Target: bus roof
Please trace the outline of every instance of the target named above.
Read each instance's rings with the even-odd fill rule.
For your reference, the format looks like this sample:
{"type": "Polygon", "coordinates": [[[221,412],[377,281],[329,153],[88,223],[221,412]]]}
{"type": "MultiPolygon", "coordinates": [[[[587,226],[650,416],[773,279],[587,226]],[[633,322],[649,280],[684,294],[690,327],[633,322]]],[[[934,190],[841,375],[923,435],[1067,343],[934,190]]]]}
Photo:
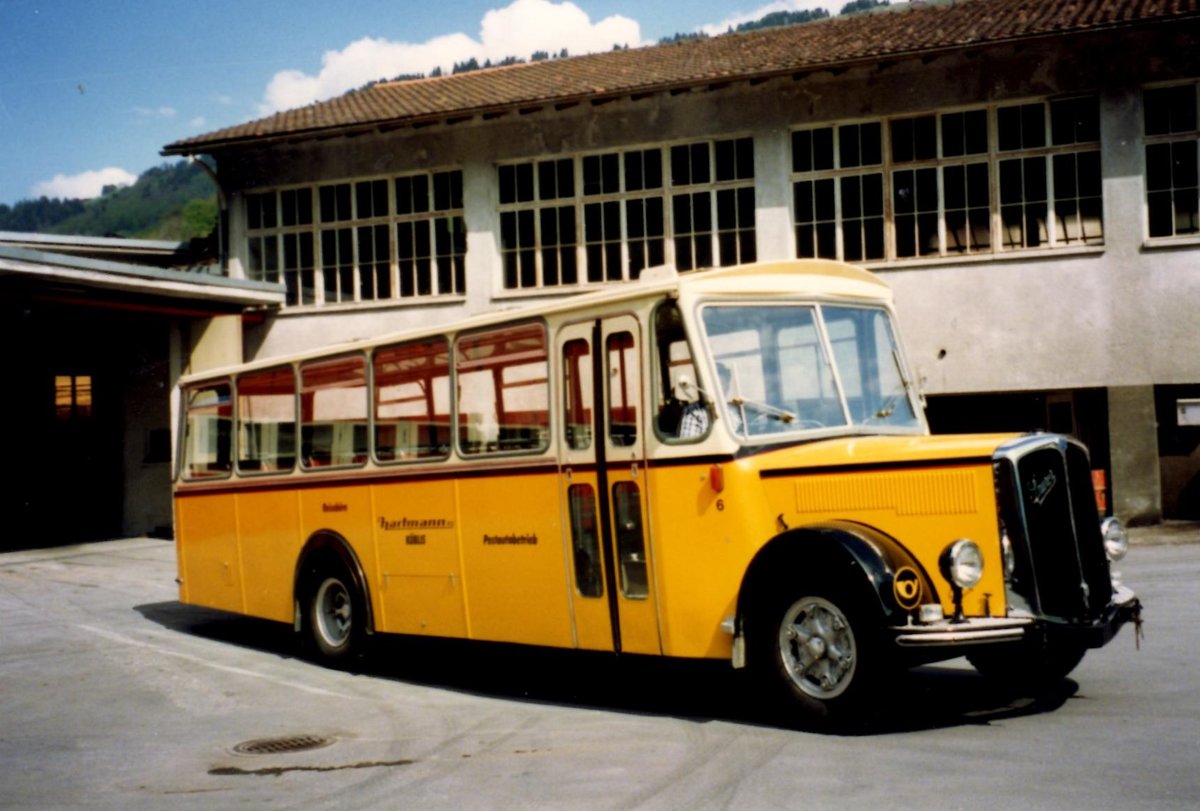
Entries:
{"type": "Polygon", "coordinates": [[[891,303],[892,297],[890,287],[874,274],[850,264],[825,259],[798,259],[740,265],[680,275],[672,266],[659,266],[643,271],[639,280],[547,302],[543,300],[458,320],[333,344],[299,353],[264,358],[241,365],[212,369],[183,376],[181,383],[216,377],[247,370],[267,368],[297,361],[363,350],[381,344],[417,339],[424,336],[468,331],[522,319],[560,315],[631,300],[662,297],[691,298],[710,296],[789,296],[858,298],[880,303],[891,303]]]}

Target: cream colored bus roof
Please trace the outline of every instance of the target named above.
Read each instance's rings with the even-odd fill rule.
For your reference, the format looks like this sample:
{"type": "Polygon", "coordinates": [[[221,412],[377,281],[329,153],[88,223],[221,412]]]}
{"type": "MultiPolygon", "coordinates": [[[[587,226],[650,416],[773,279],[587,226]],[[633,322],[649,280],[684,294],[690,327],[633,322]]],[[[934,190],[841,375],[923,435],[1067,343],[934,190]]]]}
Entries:
{"type": "Polygon", "coordinates": [[[892,297],[890,287],[875,275],[856,266],[829,260],[803,259],[758,263],[679,274],[669,265],[647,269],[639,280],[548,302],[543,300],[443,324],[417,328],[334,344],[300,353],[260,359],[244,365],[209,370],[184,377],[181,383],[212,378],[246,370],[267,368],[292,362],[363,350],[377,345],[415,339],[423,336],[462,332],[528,318],[557,316],[632,300],[670,296],[690,299],[709,296],[764,296],[849,297],[890,304],[892,297]]]}

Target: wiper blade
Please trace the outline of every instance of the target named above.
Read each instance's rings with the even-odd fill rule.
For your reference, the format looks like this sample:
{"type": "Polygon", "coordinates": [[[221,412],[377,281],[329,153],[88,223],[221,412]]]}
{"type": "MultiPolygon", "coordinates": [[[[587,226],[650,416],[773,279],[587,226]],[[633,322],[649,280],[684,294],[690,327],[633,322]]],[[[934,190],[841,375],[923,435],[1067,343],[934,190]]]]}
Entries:
{"type": "Polygon", "coordinates": [[[740,397],[735,397],[728,400],[729,404],[742,408],[747,406],[760,412],[767,416],[777,419],[785,423],[791,423],[797,419],[796,414],[784,409],[761,402],[740,397]]]}

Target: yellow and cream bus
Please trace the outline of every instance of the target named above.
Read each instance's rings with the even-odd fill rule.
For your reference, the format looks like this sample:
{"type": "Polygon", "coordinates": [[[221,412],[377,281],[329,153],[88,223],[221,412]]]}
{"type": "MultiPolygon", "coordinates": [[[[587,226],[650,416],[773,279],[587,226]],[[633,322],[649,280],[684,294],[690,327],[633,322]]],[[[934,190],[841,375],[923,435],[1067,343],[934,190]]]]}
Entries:
{"type": "Polygon", "coordinates": [[[175,505],[181,601],[293,624],[331,664],[356,656],[372,634],[418,635],[727,661],[748,669],[791,708],[822,716],[854,710],[891,669],[967,654],[981,671],[1029,683],[1060,678],[1140,612],[1138,600],[1109,570],[1126,549],[1122,530],[1111,518],[1101,527],[1085,449],[1061,435],[931,436],[894,326],[890,290],[876,276],[850,265],[799,260],[678,275],[663,267],[628,285],[424,331],[393,335],[185,378],[175,505]]]}

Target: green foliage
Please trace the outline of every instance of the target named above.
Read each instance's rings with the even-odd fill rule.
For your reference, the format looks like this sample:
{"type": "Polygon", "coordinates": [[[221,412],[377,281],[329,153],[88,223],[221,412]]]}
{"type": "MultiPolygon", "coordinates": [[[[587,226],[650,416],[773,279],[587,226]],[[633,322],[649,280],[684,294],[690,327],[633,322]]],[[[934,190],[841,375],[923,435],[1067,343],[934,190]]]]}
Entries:
{"type": "Polygon", "coordinates": [[[853,0],[844,5],[840,12],[842,16],[865,12],[873,11],[879,8],[889,6],[889,0],[853,0]]]}
{"type": "Polygon", "coordinates": [[[735,30],[739,32],[749,31],[781,26],[806,23],[827,18],[831,15],[823,9],[814,10],[794,11],[781,11],[768,14],[758,20],[739,24],[735,30]]]}
{"type": "Polygon", "coordinates": [[[11,206],[0,204],[0,231],[27,232],[47,231],[59,222],[83,213],[85,206],[84,201],[52,199],[43,196],[36,200],[22,200],[11,206]]]}
{"type": "Polygon", "coordinates": [[[149,169],[130,187],[106,187],[100,197],[90,200],[43,199],[19,202],[12,206],[0,205],[0,231],[35,232],[54,234],[152,239],[184,241],[210,234],[217,221],[217,201],[213,182],[199,165],[181,161],[149,169]]]}
{"type": "Polygon", "coordinates": [[[697,31],[688,33],[677,33],[671,36],[660,38],[659,43],[661,45],[695,40],[708,39],[709,35],[706,33],[697,31]]]}

